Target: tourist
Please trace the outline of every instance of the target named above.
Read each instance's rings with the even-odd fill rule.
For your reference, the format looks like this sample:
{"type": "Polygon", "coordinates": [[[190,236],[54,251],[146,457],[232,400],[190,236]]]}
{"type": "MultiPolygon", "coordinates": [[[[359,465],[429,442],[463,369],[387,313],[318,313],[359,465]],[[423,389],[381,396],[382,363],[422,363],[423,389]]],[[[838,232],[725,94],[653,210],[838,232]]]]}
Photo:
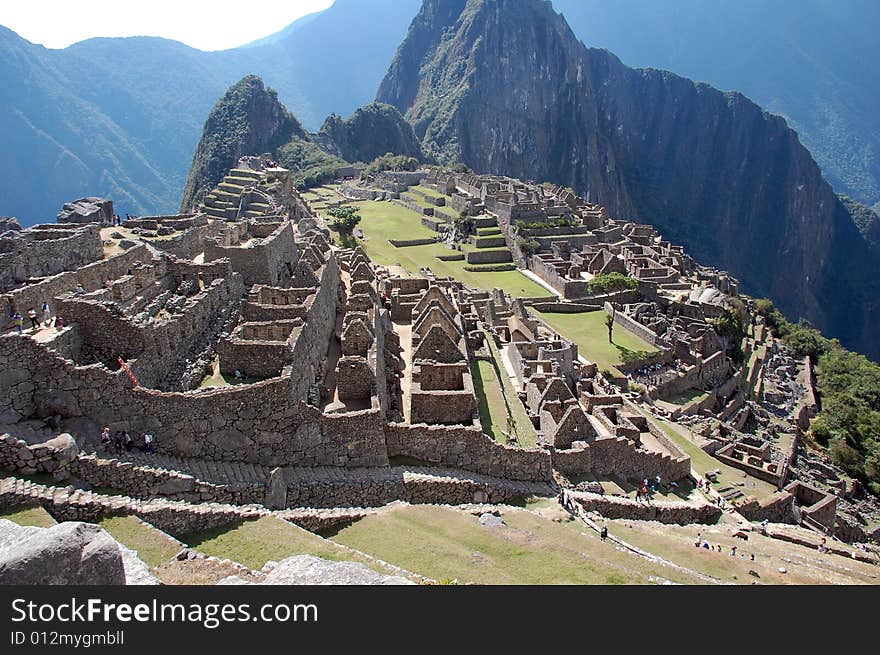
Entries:
{"type": "Polygon", "coordinates": [[[77,295],[81,295],[85,294],[85,290],[84,288],[81,284],[77,284],[75,291],[76,296],[77,295]]]}
{"type": "Polygon", "coordinates": [[[109,427],[105,426],[102,432],[100,437],[100,441],[105,452],[110,452],[111,440],[110,430],[109,427]]]}
{"type": "Polygon", "coordinates": [[[608,531],[607,526],[603,525],[603,526],[600,533],[600,537],[603,542],[607,539],[608,535],[608,531]]]}
{"type": "Polygon", "coordinates": [[[143,436],[144,444],[144,453],[151,454],[155,453],[154,445],[154,439],[153,435],[149,432],[145,432],[143,436]]]}
{"type": "Polygon", "coordinates": [[[42,320],[45,327],[49,327],[51,324],[51,313],[50,308],[48,302],[44,301],[41,308],[42,320]]]}
{"type": "Polygon", "coordinates": [[[55,322],[54,323],[56,331],[60,331],[63,329],[64,325],[63,318],[59,315],[58,314],[55,318],[55,322]]]}
{"type": "Polygon", "coordinates": [[[23,334],[23,318],[20,313],[16,312],[12,318],[14,327],[16,327],[18,334],[23,334]]]}
{"type": "Polygon", "coordinates": [[[133,449],[133,440],[130,435],[128,431],[123,432],[123,442],[125,450],[130,453],[133,449]]]}
{"type": "Polygon", "coordinates": [[[736,555],[737,546],[735,545],[734,545],[731,547],[730,556],[735,557],[736,555]]]}
{"type": "Polygon", "coordinates": [[[39,325],[37,317],[37,313],[34,307],[30,307],[27,312],[27,315],[31,323],[33,331],[36,331],[39,325]]]}
{"type": "Polygon", "coordinates": [[[124,445],[124,439],[123,434],[121,430],[117,430],[114,434],[113,439],[113,444],[115,449],[117,453],[121,453],[123,449],[124,445]]]}

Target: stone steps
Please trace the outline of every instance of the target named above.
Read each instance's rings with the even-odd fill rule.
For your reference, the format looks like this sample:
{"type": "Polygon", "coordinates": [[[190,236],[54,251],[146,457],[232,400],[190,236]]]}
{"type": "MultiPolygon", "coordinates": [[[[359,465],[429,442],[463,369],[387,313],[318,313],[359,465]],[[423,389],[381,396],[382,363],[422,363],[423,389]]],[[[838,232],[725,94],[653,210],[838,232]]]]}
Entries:
{"type": "MultiPolygon", "coordinates": [[[[531,495],[554,495],[549,484],[507,480],[460,470],[438,467],[401,466],[399,467],[352,469],[328,467],[305,468],[289,467],[282,468],[289,504],[313,507],[331,507],[355,504],[373,506],[399,500],[422,504],[474,502],[500,502],[531,495]]],[[[216,461],[134,451],[107,457],[101,454],[82,455],[78,461],[90,465],[77,467],[73,472],[91,485],[121,487],[120,491],[139,497],[170,496],[187,500],[215,500],[242,505],[267,502],[265,495],[271,473],[271,467],[241,462],[216,461]],[[119,475],[108,475],[107,467],[117,467],[119,475]],[[108,485],[107,480],[118,481],[108,485]]]]}

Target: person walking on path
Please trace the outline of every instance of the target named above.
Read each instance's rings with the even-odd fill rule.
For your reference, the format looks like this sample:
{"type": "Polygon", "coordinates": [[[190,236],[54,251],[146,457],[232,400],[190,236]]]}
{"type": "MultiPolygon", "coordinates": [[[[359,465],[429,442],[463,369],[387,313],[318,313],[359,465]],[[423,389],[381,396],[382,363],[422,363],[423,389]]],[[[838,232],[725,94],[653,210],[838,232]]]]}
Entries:
{"type": "Polygon", "coordinates": [[[603,542],[607,539],[608,535],[608,531],[607,526],[603,525],[603,526],[600,533],[600,537],[603,542]]]}
{"type": "Polygon", "coordinates": [[[27,315],[31,323],[33,332],[36,331],[39,325],[37,318],[37,313],[34,307],[32,307],[27,311],[27,315]]]}
{"type": "Polygon", "coordinates": [[[14,327],[16,327],[18,334],[23,334],[23,319],[22,315],[16,312],[12,318],[14,327]]]}
{"type": "Polygon", "coordinates": [[[41,308],[41,315],[42,321],[45,327],[49,327],[51,324],[51,311],[48,302],[44,301],[41,308]]]}
{"type": "Polygon", "coordinates": [[[149,432],[145,432],[143,436],[144,442],[144,453],[151,454],[155,453],[154,446],[153,447],[154,440],[153,435],[149,432]]]}

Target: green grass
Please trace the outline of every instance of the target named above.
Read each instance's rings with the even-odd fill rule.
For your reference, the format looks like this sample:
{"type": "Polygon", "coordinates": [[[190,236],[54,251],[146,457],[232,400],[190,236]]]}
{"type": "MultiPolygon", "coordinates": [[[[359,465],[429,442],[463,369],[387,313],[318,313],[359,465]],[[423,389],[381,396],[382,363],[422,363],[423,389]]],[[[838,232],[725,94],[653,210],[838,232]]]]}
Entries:
{"type": "Polygon", "coordinates": [[[430,506],[408,506],[369,516],[337,533],[334,540],[431,578],[485,584],[647,584],[651,575],[681,582],[697,582],[674,571],[621,551],[591,535],[580,533],[567,526],[522,510],[505,510],[503,516],[506,527],[486,528],[479,525],[477,517],[455,510],[430,506]]]}
{"type": "Polygon", "coordinates": [[[50,527],[57,524],[56,520],[40,505],[32,507],[24,507],[15,509],[0,513],[0,519],[5,519],[22,526],[45,527],[50,527]]]}
{"type": "Polygon", "coordinates": [[[443,277],[450,276],[473,288],[490,290],[499,287],[515,297],[547,297],[548,292],[518,271],[484,272],[465,271],[466,261],[443,262],[437,258],[453,252],[441,244],[396,248],[389,243],[388,239],[411,240],[436,237],[436,233],[423,226],[418,215],[409,209],[393,203],[373,201],[363,201],[352,204],[360,209],[362,220],[358,227],[363,230],[365,238],[360,242],[371,259],[379,265],[400,265],[413,275],[418,275],[419,268],[427,266],[437,275],[443,277]]]}
{"type": "Polygon", "coordinates": [[[704,478],[706,471],[721,470],[717,483],[713,483],[713,487],[717,489],[734,484],[736,482],[744,483],[746,486],[736,486],[747,496],[753,496],[760,499],[771,495],[777,491],[776,486],[762,480],[748,476],[745,472],[727,465],[705,452],[689,439],[680,433],[672,426],[661,419],[653,418],[654,422],[660,427],[663,432],[691,458],[691,465],[698,475],[704,478]]]}
{"type": "Polygon", "coordinates": [[[342,546],[275,517],[262,517],[256,520],[244,522],[236,526],[187,535],[182,540],[193,548],[207,555],[232,560],[257,571],[270,561],[281,561],[291,556],[307,554],[333,561],[353,561],[363,563],[384,574],[393,573],[389,569],[342,546]]]}
{"type": "Polygon", "coordinates": [[[500,374],[500,380],[502,387],[502,393],[508,402],[509,412],[512,416],[517,428],[517,435],[520,445],[524,447],[534,447],[537,442],[537,436],[533,425],[508,376],[505,368],[501,359],[501,355],[493,339],[488,333],[484,332],[485,340],[491,356],[497,365],[497,370],[500,374]]]}
{"type": "Polygon", "coordinates": [[[233,375],[225,375],[220,371],[219,360],[219,354],[212,364],[212,374],[205,377],[202,381],[198,389],[218,388],[251,384],[262,381],[260,379],[250,378],[237,378],[233,375]]]}
{"type": "Polygon", "coordinates": [[[686,405],[696,400],[701,400],[709,395],[707,392],[699,389],[689,389],[668,398],[664,399],[667,402],[678,405],[686,405]]]}
{"type": "Polygon", "coordinates": [[[106,518],[98,523],[119,542],[131,549],[137,551],[139,558],[151,567],[155,567],[171,559],[181,550],[181,546],[162,532],[132,516],[106,518]]]}
{"type": "Polygon", "coordinates": [[[613,342],[609,344],[605,322],[607,313],[601,310],[597,311],[571,314],[548,312],[541,312],[534,310],[536,314],[561,335],[578,345],[579,354],[598,365],[600,369],[607,368],[615,370],[617,366],[635,362],[658,352],[655,348],[619,324],[615,324],[613,332],[613,342]]]}
{"type": "Polygon", "coordinates": [[[483,431],[494,438],[498,443],[507,443],[508,439],[505,433],[509,417],[502,393],[502,388],[491,363],[483,360],[473,360],[470,364],[476,392],[483,431]]]}

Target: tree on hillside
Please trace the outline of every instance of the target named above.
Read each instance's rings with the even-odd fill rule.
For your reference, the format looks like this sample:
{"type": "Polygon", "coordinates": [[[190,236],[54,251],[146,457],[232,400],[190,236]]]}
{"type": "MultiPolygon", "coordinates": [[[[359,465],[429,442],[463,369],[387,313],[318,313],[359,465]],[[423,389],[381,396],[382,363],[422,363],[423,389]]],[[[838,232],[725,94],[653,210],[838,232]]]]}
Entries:
{"type": "Polygon", "coordinates": [[[606,317],[605,322],[608,332],[609,343],[613,343],[613,330],[615,322],[616,314],[616,307],[612,307],[612,314],[608,314],[606,317]]]}
{"type": "Polygon", "coordinates": [[[590,281],[589,286],[591,292],[597,294],[613,293],[623,291],[637,289],[638,283],[636,280],[626,275],[615,272],[596,276],[590,281]]]}
{"type": "Polygon", "coordinates": [[[357,208],[349,206],[343,206],[329,209],[326,211],[334,220],[329,224],[329,228],[334,231],[339,233],[341,242],[346,243],[351,241],[354,228],[361,221],[361,217],[357,208]]]}

